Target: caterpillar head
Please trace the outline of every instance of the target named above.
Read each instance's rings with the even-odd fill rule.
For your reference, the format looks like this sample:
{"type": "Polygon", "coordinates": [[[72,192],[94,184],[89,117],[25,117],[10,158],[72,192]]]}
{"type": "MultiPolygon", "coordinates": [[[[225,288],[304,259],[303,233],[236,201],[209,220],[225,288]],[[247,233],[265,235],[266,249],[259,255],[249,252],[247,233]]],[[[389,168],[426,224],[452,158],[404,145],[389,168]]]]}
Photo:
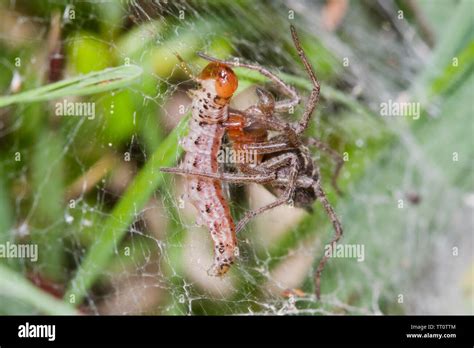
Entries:
{"type": "Polygon", "coordinates": [[[207,81],[212,80],[214,83],[215,91],[218,97],[224,99],[229,99],[234,93],[238,86],[238,80],[236,75],[232,69],[227,65],[215,62],[211,62],[203,69],[201,73],[198,77],[200,81],[207,81]]]}

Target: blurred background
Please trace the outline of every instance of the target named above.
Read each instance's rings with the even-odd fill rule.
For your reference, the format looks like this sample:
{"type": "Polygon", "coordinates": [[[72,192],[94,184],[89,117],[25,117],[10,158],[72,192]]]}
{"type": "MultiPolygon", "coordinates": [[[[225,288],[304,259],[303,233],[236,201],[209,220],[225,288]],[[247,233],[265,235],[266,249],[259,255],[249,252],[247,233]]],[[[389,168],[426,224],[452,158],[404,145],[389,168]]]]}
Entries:
{"type": "MultiPolygon", "coordinates": [[[[0,244],[37,244],[39,260],[0,257],[0,314],[201,314],[474,314],[473,211],[474,207],[473,138],[474,3],[470,0],[326,1],[78,1],[0,1],[0,106],[5,98],[61,80],[117,66],[139,66],[144,72],[124,87],[86,96],[74,94],[41,102],[21,101],[0,108],[0,244]],[[258,218],[238,236],[240,254],[238,262],[223,280],[206,275],[212,261],[212,244],[207,230],[196,226],[194,207],[182,200],[183,178],[160,174],[159,167],[179,164],[181,153],[178,141],[185,131],[189,100],[185,92],[193,86],[175,58],[176,52],[197,72],[207,63],[195,55],[198,50],[220,58],[237,57],[267,67],[284,78],[306,98],[311,87],[291,41],[289,23],[296,25],[304,48],[320,80],[322,97],[306,135],[320,137],[346,159],[339,183],[345,194],[339,197],[329,184],[333,163],[315,151],[314,158],[321,164],[324,187],[346,231],[342,243],[364,247],[364,260],[348,257],[330,259],[322,278],[322,302],[314,297],[313,273],[334,231],[318,203],[312,212],[283,206],[258,218]],[[55,107],[62,102],[86,102],[94,105],[95,117],[59,117],[55,107]],[[384,107],[413,103],[412,114],[384,113],[384,107]]],[[[275,198],[260,185],[225,186],[235,219],[247,210],[267,203],[275,198]]],[[[240,86],[232,103],[240,109],[253,102],[255,85],[270,87],[260,77],[237,68],[240,86]]],[[[286,118],[299,119],[304,103],[286,118]]]]}

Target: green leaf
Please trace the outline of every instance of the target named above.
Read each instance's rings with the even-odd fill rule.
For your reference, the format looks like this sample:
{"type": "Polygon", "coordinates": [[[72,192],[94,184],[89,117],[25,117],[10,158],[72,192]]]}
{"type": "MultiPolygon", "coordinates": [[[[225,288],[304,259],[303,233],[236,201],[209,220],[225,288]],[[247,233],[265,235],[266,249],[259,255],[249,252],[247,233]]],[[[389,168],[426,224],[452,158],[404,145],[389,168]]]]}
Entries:
{"type": "Polygon", "coordinates": [[[105,69],[101,71],[96,71],[88,74],[67,79],[13,95],[0,97],[0,108],[13,104],[20,103],[29,103],[54,99],[69,96],[80,96],[94,94],[128,86],[142,74],[142,68],[133,65],[105,69]]]}

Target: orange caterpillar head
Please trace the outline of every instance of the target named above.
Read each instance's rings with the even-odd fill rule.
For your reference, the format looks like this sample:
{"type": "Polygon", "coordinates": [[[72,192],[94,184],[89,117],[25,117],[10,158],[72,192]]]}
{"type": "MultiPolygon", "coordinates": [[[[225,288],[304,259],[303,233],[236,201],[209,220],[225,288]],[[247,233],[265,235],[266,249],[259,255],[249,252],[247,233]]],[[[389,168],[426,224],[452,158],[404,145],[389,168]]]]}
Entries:
{"type": "Polygon", "coordinates": [[[227,65],[215,62],[211,62],[204,68],[198,78],[201,80],[206,80],[211,79],[215,80],[215,89],[218,97],[226,99],[230,98],[238,87],[238,81],[237,77],[231,68],[227,65]]]}

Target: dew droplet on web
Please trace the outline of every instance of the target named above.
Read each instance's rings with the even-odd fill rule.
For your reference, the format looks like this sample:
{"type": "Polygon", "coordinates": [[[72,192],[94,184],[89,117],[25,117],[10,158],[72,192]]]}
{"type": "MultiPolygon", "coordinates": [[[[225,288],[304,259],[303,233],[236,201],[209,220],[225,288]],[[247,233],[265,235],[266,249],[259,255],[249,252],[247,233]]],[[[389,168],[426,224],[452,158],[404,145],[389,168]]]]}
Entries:
{"type": "Polygon", "coordinates": [[[15,70],[10,84],[10,88],[9,88],[12,93],[16,93],[20,91],[22,84],[22,78],[18,70],[15,70]]]}
{"type": "Polygon", "coordinates": [[[66,212],[64,216],[65,221],[67,224],[71,224],[74,220],[74,217],[69,214],[66,212]]]}
{"type": "Polygon", "coordinates": [[[16,232],[17,236],[21,238],[21,237],[25,237],[29,235],[29,227],[27,223],[25,222],[23,222],[18,228],[16,232]]]}
{"type": "Polygon", "coordinates": [[[464,204],[469,207],[474,208],[474,193],[469,193],[463,197],[464,204]]]}
{"type": "Polygon", "coordinates": [[[81,225],[85,227],[89,227],[93,225],[93,222],[90,220],[86,219],[82,219],[81,224],[81,225]]]}

